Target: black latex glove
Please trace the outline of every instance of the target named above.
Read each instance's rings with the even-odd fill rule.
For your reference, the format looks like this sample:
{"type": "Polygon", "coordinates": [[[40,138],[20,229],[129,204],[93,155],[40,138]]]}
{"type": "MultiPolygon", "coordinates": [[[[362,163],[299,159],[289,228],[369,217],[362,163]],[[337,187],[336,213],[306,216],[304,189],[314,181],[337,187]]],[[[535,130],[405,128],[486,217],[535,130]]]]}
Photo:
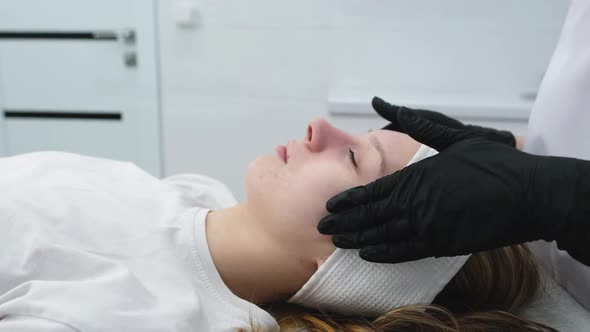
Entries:
{"type": "Polygon", "coordinates": [[[590,237],[590,162],[573,159],[530,155],[505,144],[496,142],[467,129],[456,129],[418,117],[412,111],[401,109],[396,114],[397,125],[414,139],[441,152],[367,185],[354,188],[337,195],[328,201],[327,208],[332,214],[323,219],[317,227],[322,234],[337,234],[332,238],[335,245],[342,248],[361,248],[360,256],[368,261],[393,263],[419,259],[427,257],[454,256],[540,239],[557,241],[559,248],[567,250],[571,256],[590,266],[590,254],[588,248],[590,237]]]}
{"type": "Polygon", "coordinates": [[[392,105],[378,97],[374,97],[372,101],[372,106],[379,115],[390,122],[384,129],[405,133],[397,118],[398,113],[402,110],[409,110],[418,117],[450,128],[463,130],[471,132],[479,137],[483,137],[512,146],[516,146],[516,141],[514,135],[508,131],[500,130],[472,125],[465,125],[457,120],[438,112],[427,110],[409,108],[404,106],[392,105]]]}

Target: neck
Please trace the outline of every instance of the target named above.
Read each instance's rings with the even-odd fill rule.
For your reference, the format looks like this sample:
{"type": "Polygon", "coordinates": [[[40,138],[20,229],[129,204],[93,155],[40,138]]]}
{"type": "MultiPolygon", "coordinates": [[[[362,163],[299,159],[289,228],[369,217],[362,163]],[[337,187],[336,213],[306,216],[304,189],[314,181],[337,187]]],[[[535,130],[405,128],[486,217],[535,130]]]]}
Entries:
{"type": "Polygon", "coordinates": [[[309,278],[315,270],[316,266],[312,260],[308,261],[297,255],[296,251],[290,250],[276,240],[265,230],[263,216],[245,202],[233,207],[209,213],[206,222],[206,232],[208,244],[215,266],[226,286],[237,296],[247,301],[257,304],[264,304],[287,299],[295,293],[309,278]]]}

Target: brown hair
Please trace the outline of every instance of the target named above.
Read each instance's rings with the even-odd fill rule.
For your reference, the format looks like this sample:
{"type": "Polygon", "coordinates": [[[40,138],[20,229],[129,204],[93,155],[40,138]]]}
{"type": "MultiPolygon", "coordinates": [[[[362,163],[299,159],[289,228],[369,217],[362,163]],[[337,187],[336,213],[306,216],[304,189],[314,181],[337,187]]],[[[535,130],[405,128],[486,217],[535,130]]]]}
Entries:
{"type": "MultiPolygon", "coordinates": [[[[547,332],[556,330],[544,325],[518,317],[516,312],[533,299],[540,286],[540,277],[532,255],[525,245],[517,245],[473,254],[462,268],[430,305],[413,305],[397,308],[374,319],[363,317],[347,317],[314,311],[297,306],[284,304],[267,308],[277,319],[282,331],[343,332],[430,331],[435,332],[487,332],[524,331],[547,332]]],[[[251,331],[262,331],[253,327],[251,331]]]]}

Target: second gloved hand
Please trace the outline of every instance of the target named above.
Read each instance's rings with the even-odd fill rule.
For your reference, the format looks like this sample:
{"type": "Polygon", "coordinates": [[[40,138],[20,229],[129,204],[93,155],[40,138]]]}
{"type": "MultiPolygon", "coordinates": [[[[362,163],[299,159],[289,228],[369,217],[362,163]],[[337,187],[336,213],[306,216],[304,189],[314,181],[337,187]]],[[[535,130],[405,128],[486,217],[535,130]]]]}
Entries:
{"type": "Polygon", "coordinates": [[[409,111],[417,117],[430,122],[445,126],[445,127],[471,133],[479,137],[506,144],[512,146],[516,146],[516,140],[513,134],[509,131],[501,130],[473,125],[466,125],[455,119],[447,116],[439,112],[428,110],[410,108],[403,106],[393,105],[385,101],[378,97],[374,97],[372,101],[372,107],[381,117],[391,122],[386,126],[383,129],[406,133],[404,128],[398,119],[399,112],[405,111],[409,111]]]}

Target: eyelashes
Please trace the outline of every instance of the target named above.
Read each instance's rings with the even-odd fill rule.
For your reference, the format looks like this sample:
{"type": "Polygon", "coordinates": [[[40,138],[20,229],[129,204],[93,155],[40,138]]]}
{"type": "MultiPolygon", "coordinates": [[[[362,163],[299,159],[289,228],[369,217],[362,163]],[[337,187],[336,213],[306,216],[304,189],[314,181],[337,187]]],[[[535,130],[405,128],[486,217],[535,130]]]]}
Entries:
{"type": "Polygon", "coordinates": [[[349,157],[353,164],[355,168],[358,168],[357,162],[356,161],[354,152],[350,149],[349,150],[349,154],[348,152],[349,157]]]}

